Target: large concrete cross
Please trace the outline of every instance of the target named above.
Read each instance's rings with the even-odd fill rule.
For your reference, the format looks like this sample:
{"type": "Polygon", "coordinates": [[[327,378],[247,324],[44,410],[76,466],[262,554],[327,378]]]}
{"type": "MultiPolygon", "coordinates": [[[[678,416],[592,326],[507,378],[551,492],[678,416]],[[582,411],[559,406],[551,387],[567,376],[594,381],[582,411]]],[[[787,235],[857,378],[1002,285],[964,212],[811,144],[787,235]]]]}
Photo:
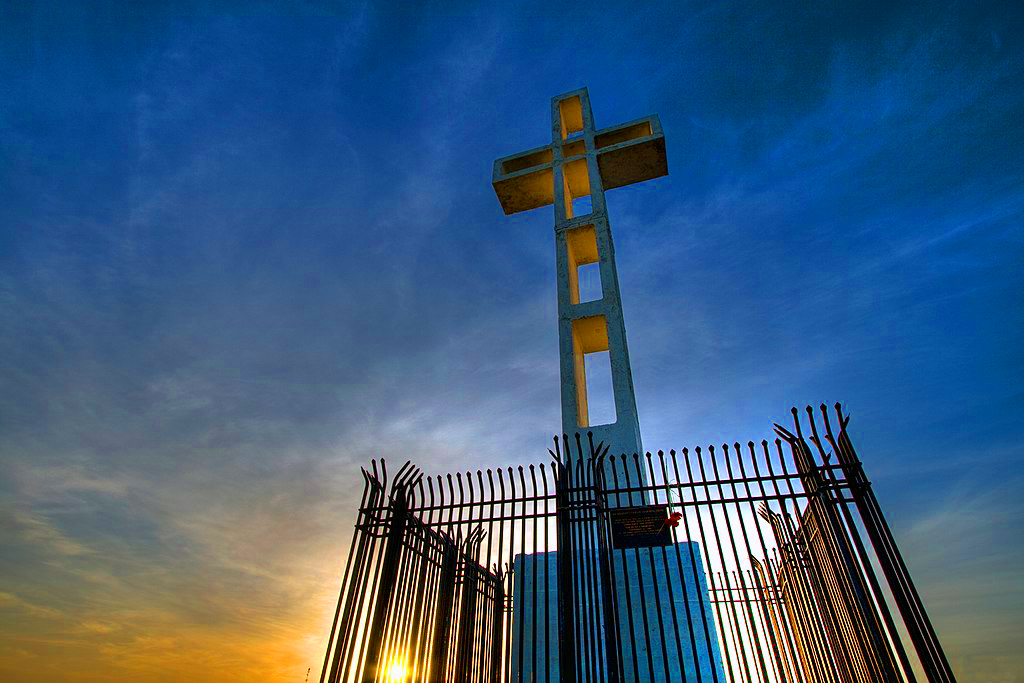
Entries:
{"type": "Polygon", "coordinates": [[[555,221],[562,417],[564,434],[593,430],[595,439],[611,446],[611,453],[642,453],[642,447],[612,242],[604,194],[605,190],[667,175],[665,142],[657,115],[599,130],[595,128],[587,88],[552,97],[552,144],[496,160],[492,183],[506,215],[553,204],[555,221]],[[590,425],[585,367],[588,355],[608,350],[616,420],[604,425],[590,425]],[[598,262],[601,284],[601,298],[580,302],[579,267],[598,262]]]}
{"type": "MultiPolygon", "coordinates": [[[[552,98],[552,144],[495,161],[493,186],[506,215],[553,204],[555,221],[562,417],[565,434],[590,431],[616,454],[643,453],[604,191],[667,174],[665,143],[657,116],[596,130],[586,88],[552,98]],[[586,384],[586,356],[608,350],[616,418],[609,424],[591,425],[586,384]],[[597,262],[601,281],[600,297],[581,302],[579,268],[597,262]]],[[[701,603],[702,615],[711,613],[697,543],[681,541],[678,551],[694,563],[666,563],[651,547],[615,552],[614,586],[582,588],[582,603],[600,600],[600,590],[609,590],[618,596],[618,621],[631,626],[620,631],[619,661],[647,662],[650,667],[624,667],[622,683],[681,683],[694,680],[725,681],[713,620],[704,628],[684,628],[669,634],[674,617],[701,603]],[[676,587],[674,601],[655,606],[640,596],[652,594],[671,595],[670,586],[676,587]],[[626,562],[638,569],[627,582],[626,562]],[[640,626],[648,633],[637,637],[632,625],[640,626]]],[[[557,651],[543,650],[552,659],[538,663],[539,641],[523,636],[515,625],[545,619],[551,633],[559,632],[557,589],[557,552],[516,558],[519,589],[513,592],[513,644],[512,679],[545,683],[561,680],[557,651]]],[[[646,505],[653,498],[636,491],[614,496],[607,501],[612,507],[646,505]]],[[[613,473],[622,488],[626,470],[620,461],[614,470],[606,465],[605,474],[613,473]]],[[[641,468],[641,482],[636,482],[636,470],[632,468],[631,488],[648,484],[641,468]]]]}

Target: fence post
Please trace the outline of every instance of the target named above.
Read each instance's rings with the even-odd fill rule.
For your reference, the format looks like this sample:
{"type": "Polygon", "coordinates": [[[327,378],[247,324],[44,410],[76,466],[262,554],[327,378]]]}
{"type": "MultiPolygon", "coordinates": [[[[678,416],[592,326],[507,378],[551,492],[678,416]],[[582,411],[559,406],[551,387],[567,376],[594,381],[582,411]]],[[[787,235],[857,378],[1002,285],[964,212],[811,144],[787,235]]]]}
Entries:
{"type": "Polygon", "coordinates": [[[478,576],[478,570],[469,555],[469,545],[467,542],[465,550],[460,550],[461,558],[459,563],[463,566],[460,611],[458,620],[459,628],[454,679],[455,683],[467,683],[471,678],[474,637],[476,633],[476,626],[475,622],[478,576]]]}
{"type": "Polygon", "coordinates": [[[453,604],[456,582],[456,561],[457,551],[452,543],[445,543],[438,587],[438,599],[435,623],[435,631],[432,636],[432,647],[430,680],[434,683],[442,683],[445,679],[445,671],[447,664],[447,656],[450,644],[449,637],[452,618],[453,604]]]}
{"type": "Polygon", "coordinates": [[[593,480],[591,493],[595,506],[597,549],[601,583],[600,587],[605,640],[605,652],[608,683],[620,683],[620,660],[619,656],[621,647],[617,608],[612,572],[613,552],[611,548],[610,525],[608,518],[607,494],[604,488],[603,473],[603,455],[594,456],[593,447],[590,463],[593,480]]]}
{"type": "MultiPolygon", "coordinates": [[[[573,583],[574,569],[574,550],[572,546],[570,499],[569,490],[571,485],[569,469],[560,460],[557,464],[556,490],[557,562],[559,632],[558,636],[559,658],[559,673],[560,683],[577,683],[575,640],[575,612],[573,583]]],[[[568,447],[565,456],[568,460],[568,447]]]]}
{"type": "Polygon", "coordinates": [[[408,519],[408,506],[404,487],[396,486],[390,506],[390,523],[382,562],[380,580],[373,615],[372,625],[367,634],[368,641],[367,654],[361,680],[365,683],[372,683],[377,678],[382,641],[386,619],[396,583],[404,537],[408,519]]]}
{"type": "Polygon", "coordinates": [[[504,622],[505,596],[503,588],[503,577],[499,572],[493,584],[494,595],[493,624],[491,661],[491,678],[494,683],[499,683],[501,679],[502,636],[504,631],[504,622]]]}

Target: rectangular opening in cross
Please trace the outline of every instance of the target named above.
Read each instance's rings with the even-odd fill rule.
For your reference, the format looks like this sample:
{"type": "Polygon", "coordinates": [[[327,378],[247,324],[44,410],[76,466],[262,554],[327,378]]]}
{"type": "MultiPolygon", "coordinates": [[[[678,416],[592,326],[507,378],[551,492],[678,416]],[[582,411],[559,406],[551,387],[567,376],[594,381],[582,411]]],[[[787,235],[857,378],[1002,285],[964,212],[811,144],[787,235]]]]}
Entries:
{"type": "Polygon", "coordinates": [[[609,351],[605,351],[585,355],[584,359],[586,380],[587,402],[586,424],[580,426],[596,426],[616,423],[617,417],[615,406],[609,351]]]}
{"type": "Polygon", "coordinates": [[[559,101],[559,107],[562,139],[565,140],[583,131],[584,126],[581,100],[579,96],[575,96],[559,101]]]}
{"type": "Polygon", "coordinates": [[[580,427],[614,423],[617,419],[614,398],[614,387],[610,359],[606,317],[601,315],[575,319],[572,324],[574,361],[576,383],[578,423],[580,427]]]}
{"type": "Polygon", "coordinates": [[[565,203],[565,211],[567,219],[592,213],[591,192],[589,173],[586,159],[580,159],[563,164],[563,184],[565,203]]]}
{"type": "Polygon", "coordinates": [[[592,213],[592,204],[591,197],[589,195],[582,197],[573,199],[572,204],[572,216],[585,216],[592,213]]]}
{"type": "Polygon", "coordinates": [[[595,228],[592,224],[569,230],[566,234],[568,256],[570,303],[575,304],[603,298],[598,249],[595,228]]]}

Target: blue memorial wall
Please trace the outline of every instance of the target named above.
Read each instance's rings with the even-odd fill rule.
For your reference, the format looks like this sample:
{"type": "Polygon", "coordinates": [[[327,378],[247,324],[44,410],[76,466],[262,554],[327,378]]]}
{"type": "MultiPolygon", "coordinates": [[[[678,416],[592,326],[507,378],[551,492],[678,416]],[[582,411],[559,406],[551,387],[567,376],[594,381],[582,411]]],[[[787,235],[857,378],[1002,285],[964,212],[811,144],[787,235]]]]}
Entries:
{"type": "MultiPolygon", "coordinates": [[[[682,542],[673,547],[614,550],[614,584],[616,592],[624,683],[667,683],[700,681],[708,683],[724,683],[725,679],[718,639],[698,544],[694,542],[682,542]]],[[[514,560],[511,668],[509,681],[527,683],[554,683],[559,678],[557,550],[553,552],[517,555],[514,560]]],[[[601,601],[600,588],[596,585],[580,592],[581,612],[592,612],[591,601],[601,601]]],[[[579,660],[581,672],[600,658],[592,655],[579,660]]]]}

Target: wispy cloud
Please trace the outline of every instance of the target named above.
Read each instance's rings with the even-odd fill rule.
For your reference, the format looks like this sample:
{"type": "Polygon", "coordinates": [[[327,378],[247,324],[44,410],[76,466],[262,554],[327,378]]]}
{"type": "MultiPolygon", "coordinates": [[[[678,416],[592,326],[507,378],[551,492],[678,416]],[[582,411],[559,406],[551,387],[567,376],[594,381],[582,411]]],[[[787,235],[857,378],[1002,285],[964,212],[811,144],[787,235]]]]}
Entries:
{"type": "Polygon", "coordinates": [[[529,7],[406,15],[366,2],[350,9],[262,7],[242,15],[142,14],[123,27],[68,17],[43,17],[0,99],[0,155],[11,162],[0,178],[0,271],[0,540],[1,610],[10,618],[0,653],[0,678],[19,680],[25,670],[54,681],[298,679],[321,658],[363,465],[372,457],[415,461],[430,473],[538,461],[560,422],[550,211],[504,218],[488,186],[491,159],[547,140],[548,95],[589,84],[602,126],[656,98],[670,142],[670,177],[613,193],[612,217],[644,433],[651,448],[762,437],[773,418],[795,401],[849,400],[888,492],[924,475],[938,494],[924,506],[898,504],[900,540],[966,671],[996,671],[1008,661],[983,646],[997,623],[1007,638],[1021,629],[994,596],[1014,593],[1020,506],[1011,493],[1018,428],[974,407],[1020,396],[1002,346],[1016,314],[1006,303],[1021,274],[1011,263],[1022,208],[1013,170],[992,139],[1019,140],[1000,118],[1020,107],[1011,89],[1010,33],[986,25],[976,51],[965,51],[947,16],[911,31],[897,7],[878,20],[884,36],[821,25],[818,19],[728,3],[700,13],[574,12],[555,17],[529,7]],[[962,470],[969,464],[1006,467],[1005,484],[989,492],[962,470]],[[943,385],[910,369],[918,358],[944,369],[943,385]],[[894,424],[905,431],[898,460],[883,448],[894,424]],[[965,434],[935,429],[936,421],[957,415],[965,434]],[[1001,317],[971,317],[991,297],[1001,317]],[[906,408],[925,399],[933,414],[906,408]]]}

